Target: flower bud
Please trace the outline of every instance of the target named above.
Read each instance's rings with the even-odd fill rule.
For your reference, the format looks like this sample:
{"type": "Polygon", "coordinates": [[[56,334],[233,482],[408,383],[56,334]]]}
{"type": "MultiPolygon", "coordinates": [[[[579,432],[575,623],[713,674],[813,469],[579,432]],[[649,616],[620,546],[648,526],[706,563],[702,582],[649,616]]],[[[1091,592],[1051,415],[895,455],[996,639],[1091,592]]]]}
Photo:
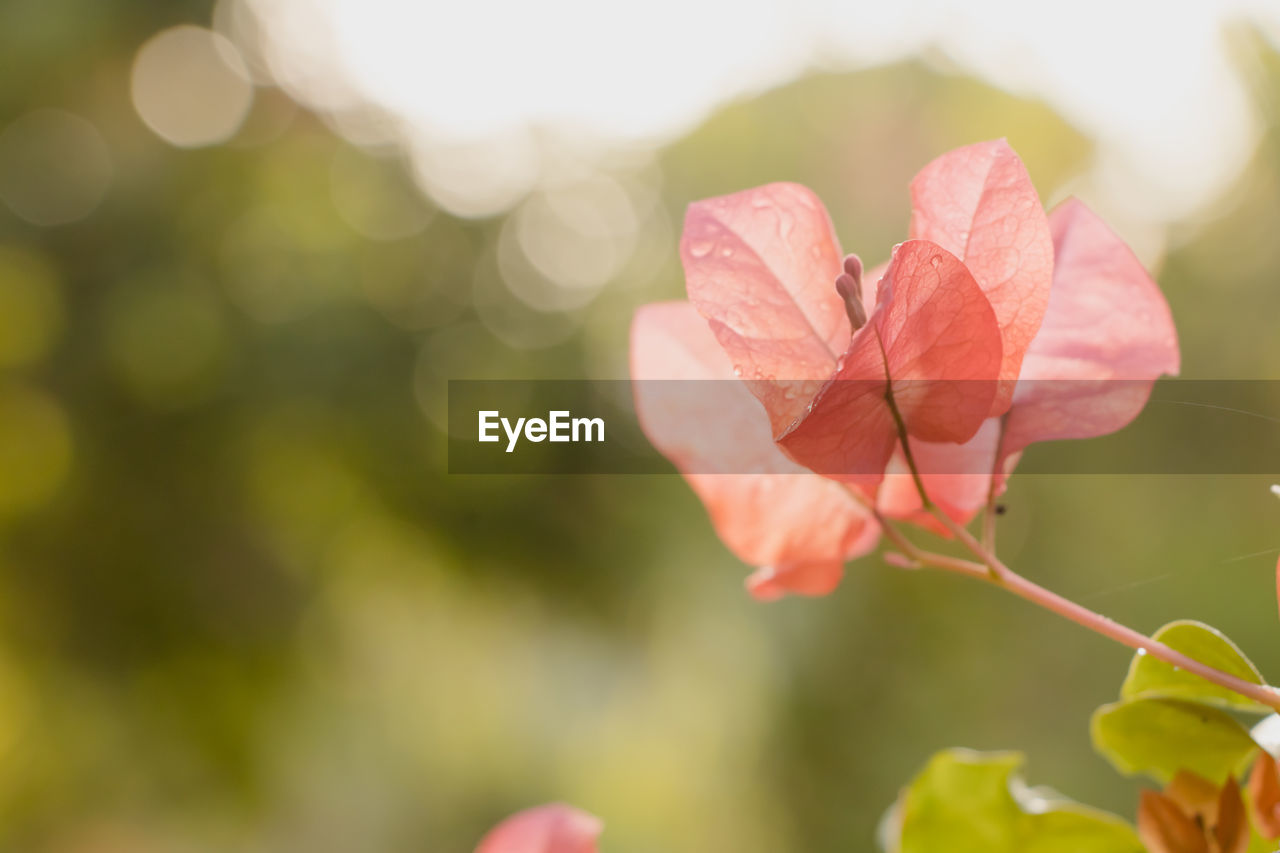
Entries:
{"type": "Polygon", "coordinates": [[[850,254],[843,260],[843,271],[836,279],[836,288],[845,305],[845,309],[850,321],[852,331],[856,331],[866,324],[868,318],[862,300],[862,277],[863,267],[859,257],[855,254],[850,254]]]}

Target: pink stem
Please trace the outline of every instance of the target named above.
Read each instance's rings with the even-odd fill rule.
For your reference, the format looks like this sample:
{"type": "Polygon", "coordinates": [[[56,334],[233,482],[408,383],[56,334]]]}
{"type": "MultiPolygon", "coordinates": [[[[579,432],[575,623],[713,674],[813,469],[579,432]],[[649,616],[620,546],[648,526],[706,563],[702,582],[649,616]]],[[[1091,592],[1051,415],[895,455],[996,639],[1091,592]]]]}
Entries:
{"type": "MultiPolygon", "coordinates": [[[[930,501],[910,450],[908,435],[890,392],[887,399],[896,421],[905,455],[924,508],[932,512],[987,569],[984,573],[977,564],[921,550],[908,540],[868,501],[864,500],[891,539],[917,564],[952,571],[986,580],[1090,630],[1177,667],[1280,712],[1280,690],[1246,681],[1200,662],[1166,645],[1036,584],[1013,571],[963,526],[953,520],[930,501]]],[[[988,495],[988,516],[993,508],[994,490],[988,495]]],[[[994,539],[994,530],[990,528],[987,538],[994,539]]],[[[1272,488],[1280,495],[1280,487],[1272,488]]]]}
{"type": "Polygon", "coordinates": [[[1046,589],[1014,572],[987,549],[966,529],[939,511],[937,516],[976,557],[990,570],[989,581],[1019,596],[1097,633],[1132,648],[1143,651],[1164,662],[1199,676],[1211,682],[1280,712],[1280,692],[1269,686],[1249,682],[1202,663],[1164,644],[1046,589]]]}

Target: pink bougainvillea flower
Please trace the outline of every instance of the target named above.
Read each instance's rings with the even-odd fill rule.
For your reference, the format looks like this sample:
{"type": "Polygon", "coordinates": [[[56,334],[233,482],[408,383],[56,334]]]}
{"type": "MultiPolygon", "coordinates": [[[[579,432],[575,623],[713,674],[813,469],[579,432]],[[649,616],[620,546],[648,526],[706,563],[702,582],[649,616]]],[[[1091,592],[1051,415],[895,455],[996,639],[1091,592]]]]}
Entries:
{"type": "Polygon", "coordinates": [[[522,811],[504,820],[490,831],[480,842],[474,853],[597,853],[597,840],[603,825],[599,819],[587,813],[563,804],[549,804],[522,811]]]}
{"type": "Polygon", "coordinates": [[[636,382],[637,411],[646,434],[689,480],[731,551],[759,568],[748,584],[759,597],[827,592],[840,580],[843,562],[874,548],[879,532],[864,504],[875,500],[892,517],[924,520],[919,495],[907,470],[901,440],[905,434],[932,500],[955,519],[969,520],[992,491],[991,471],[1004,471],[1030,441],[1107,433],[1132,420],[1149,393],[1150,383],[1117,396],[1114,384],[1066,393],[1030,379],[1149,379],[1176,370],[1176,342],[1162,297],[1123,244],[1080,205],[1063,206],[1051,226],[1022,163],[1003,140],[959,148],[930,163],[913,181],[911,239],[895,247],[887,264],[866,275],[857,256],[843,257],[826,210],[809,189],[793,184],[775,184],[695,203],[688,210],[681,247],[690,304],[647,306],[631,329],[634,379],[719,379],[693,391],[676,383],[636,382]]]}
{"type": "Polygon", "coordinates": [[[687,214],[681,248],[690,300],[707,322],[744,383],[764,406],[774,438],[801,466],[854,483],[872,495],[891,453],[899,430],[885,395],[891,382],[906,431],[928,441],[965,441],[974,434],[992,406],[1002,355],[1001,333],[989,301],[967,268],[951,253],[928,240],[912,240],[897,246],[877,287],[861,282],[861,264],[854,258],[843,261],[825,208],[809,190],[794,184],[776,184],[692,204],[687,214]],[[835,283],[846,276],[843,292],[835,283]]]}
{"type": "MultiPolygon", "coordinates": [[[[961,446],[911,442],[929,497],[955,520],[966,523],[985,505],[991,487],[999,493],[1024,448],[1035,442],[1101,436],[1124,428],[1143,410],[1157,377],[1177,374],[1180,362],[1176,331],[1167,303],[1157,286],[1127,246],[1084,204],[1071,198],[1049,214],[1055,253],[1052,290],[1043,323],[1025,355],[1011,406],[1002,419],[992,419],[973,440],[961,446]]],[[[880,509],[891,517],[921,520],[920,499],[909,477],[896,476],[880,490],[880,509]]]]}
{"type": "Polygon", "coordinates": [[[742,383],[734,381],[733,366],[702,318],[688,302],[646,305],[636,313],[632,327],[631,371],[635,383],[637,412],[647,436],[678,468],[707,507],[720,537],[739,558],[759,568],[748,580],[748,588],[759,599],[773,599],[787,592],[815,595],[831,592],[842,576],[844,562],[873,550],[880,530],[863,506],[842,485],[806,470],[786,457],[774,442],[759,405],[742,383]],[[730,424],[727,430],[694,429],[689,426],[710,423],[730,424]]]}
{"type": "Polygon", "coordinates": [[[1042,207],[1020,161],[1002,140],[961,148],[934,161],[916,180],[912,239],[894,248],[889,262],[864,280],[857,256],[843,257],[824,206],[806,187],[776,184],[692,204],[687,214],[681,248],[691,306],[648,306],[637,315],[632,334],[632,370],[634,379],[721,379],[693,392],[659,382],[637,382],[637,409],[648,438],[683,472],[706,506],[721,537],[738,556],[759,568],[747,584],[758,597],[771,598],[787,592],[822,594],[836,586],[845,561],[875,548],[879,531],[862,502],[873,499],[902,429],[922,441],[961,443],[971,438],[1008,395],[1001,380],[1014,375],[1047,300],[1051,251],[1042,207]],[[809,472],[817,471],[860,491],[858,497],[809,472]]]}

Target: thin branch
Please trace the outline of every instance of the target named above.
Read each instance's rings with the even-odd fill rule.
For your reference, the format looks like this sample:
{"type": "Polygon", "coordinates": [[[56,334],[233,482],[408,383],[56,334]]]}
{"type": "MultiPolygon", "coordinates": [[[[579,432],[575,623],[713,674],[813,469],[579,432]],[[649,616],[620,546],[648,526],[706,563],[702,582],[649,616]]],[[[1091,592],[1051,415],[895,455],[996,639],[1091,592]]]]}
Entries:
{"type": "Polygon", "coordinates": [[[942,513],[934,514],[990,571],[987,580],[1022,598],[1133,649],[1141,650],[1156,658],[1269,707],[1280,712],[1280,692],[1275,688],[1246,681],[1198,661],[1166,645],[1030,581],[1011,569],[988,550],[965,528],[942,513]]]}
{"type": "Polygon", "coordinates": [[[989,486],[987,500],[982,517],[982,544],[987,550],[994,551],[995,547],[997,527],[997,513],[995,489],[995,479],[992,475],[989,486]]]}
{"type": "Polygon", "coordinates": [[[935,568],[979,578],[985,577],[988,571],[985,565],[958,558],[921,549],[902,532],[896,524],[882,513],[875,503],[856,489],[846,484],[846,490],[852,498],[869,512],[880,526],[885,536],[906,556],[919,566],[935,568]]]}
{"type": "Polygon", "coordinates": [[[997,526],[997,479],[1000,474],[1002,450],[1008,417],[1007,413],[1000,418],[995,452],[989,477],[986,503],[983,515],[982,542],[985,548],[994,553],[996,540],[997,526]]]}
{"type": "MultiPolygon", "coordinates": [[[[901,547],[919,564],[956,572],[985,580],[1101,635],[1133,648],[1280,712],[1280,691],[1270,686],[1254,684],[1202,663],[1168,646],[1028,580],[1005,565],[990,548],[973,536],[968,530],[930,502],[911,454],[906,429],[890,390],[886,397],[896,422],[901,442],[924,506],[980,561],[981,565],[920,550],[898,531],[864,498],[864,504],[869,506],[892,540],[901,547]],[[900,544],[895,536],[907,544],[900,544]]],[[[1280,486],[1272,489],[1280,496],[1280,486]]]]}

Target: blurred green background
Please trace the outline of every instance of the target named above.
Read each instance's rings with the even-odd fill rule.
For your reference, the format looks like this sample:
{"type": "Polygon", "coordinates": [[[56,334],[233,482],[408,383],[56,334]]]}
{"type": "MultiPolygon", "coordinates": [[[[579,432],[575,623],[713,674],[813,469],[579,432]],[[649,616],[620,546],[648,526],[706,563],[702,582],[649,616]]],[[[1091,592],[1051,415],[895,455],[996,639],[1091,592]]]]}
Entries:
{"type": "MultiPolygon", "coordinates": [[[[446,474],[443,428],[446,379],[624,377],[629,317],[638,304],[683,293],[674,241],[688,201],[773,180],[800,180],[824,196],[847,248],[875,262],[906,232],[909,177],[934,155],[959,144],[1007,135],[1050,203],[1093,156],[1094,143],[1046,108],[919,60],[856,73],[815,75],[724,108],[676,143],[609,162],[583,195],[535,194],[512,214],[460,219],[420,195],[395,150],[354,146],[279,90],[257,85],[247,118],[219,144],[178,148],[139,113],[134,54],[161,29],[211,21],[206,3],[58,0],[0,5],[0,12],[0,557],[0,849],[38,853],[189,851],[466,851],[504,814],[548,800],[567,800],[606,819],[603,850],[763,853],[870,850],[879,815],[933,750],[954,745],[1025,750],[1032,781],[1131,816],[1138,789],[1089,751],[1088,713],[1117,693],[1128,652],[1011,598],[956,578],[898,572],[866,557],[831,598],[758,605],[742,592],[743,568],[718,543],[697,501],[678,477],[459,477],[446,474]],[[556,226],[608,220],[616,209],[627,225],[590,245],[626,236],[625,262],[579,300],[546,278],[568,256],[562,283],[598,272],[556,226]]],[[[1204,619],[1230,634],[1272,678],[1280,678],[1280,631],[1273,591],[1280,511],[1263,478],[1017,478],[1001,528],[1004,557],[1034,579],[1145,631],[1176,617],[1204,619]]],[[[1239,31],[1234,48],[1265,127],[1254,157],[1228,195],[1172,229],[1158,276],[1177,318],[1188,378],[1273,378],[1280,375],[1280,111],[1280,62],[1265,40],[1239,31]]],[[[197,99],[175,135],[221,106],[197,99]]]]}

